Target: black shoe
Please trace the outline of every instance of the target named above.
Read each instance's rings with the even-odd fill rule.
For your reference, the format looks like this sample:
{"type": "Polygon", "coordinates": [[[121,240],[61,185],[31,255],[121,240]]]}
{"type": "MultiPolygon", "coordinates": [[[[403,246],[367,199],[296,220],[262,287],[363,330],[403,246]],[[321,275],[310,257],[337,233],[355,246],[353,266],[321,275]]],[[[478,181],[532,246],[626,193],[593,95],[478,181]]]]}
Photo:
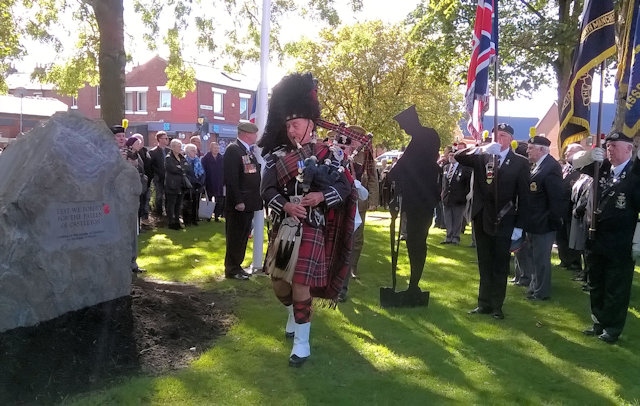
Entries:
{"type": "Polygon", "coordinates": [[[287,332],[285,329],[285,338],[288,339],[293,339],[295,335],[295,332],[287,332]]]}
{"type": "Polygon", "coordinates": [[[618,337],[617,336],[613,336],[606,332],[604,332],[598,336],[598,339],[605,342],[609,344],[612,344],[618,341],[618,337]]]}
{"type": "Polygon", "coordinates": [[[533,301],[546,301],[550,299],[550,297],[539,297],[535,295],[531,294],[527,296],[527,299],[533,301]]]}
{"type": "Polygon", "coordinates": [[[441,241],[440,244],[450,244],[453,242],[447,241],[441,241]]]}
{"type": "Polygon", "coordinates": [[[137,267],[131,270],[133,271],[131,272],[136,273],[142,273],[146,272],[146,269],[141,268],[137,267]]]}
{"type": "Polygon", "coordinates": [[[592,326],[587,329],[583,330],[583,334],[587,335],[588,336],[598,336],[604,333],[602,327],[596,326],[592,326]]]}
{"type": "Polygon", "coordinates": [[[292,367],[300,367],[305,363],[308,358],[309,357],[300,357],[294,354],[290,356],[289,362],[289,366],[292,367]]]}
{"type": "Polygon", "coordinates": [[[477,307],[472,310],[469,311],[468,314],[489,314],[493,312],[489,309],[481,307],[477,307]]]}
{"type": "Polygon", "coordinates": [[[242,273],[235,273],[233,274],[225,274],[225,278],[228,279],[244,280],[248,280],[249,278],[249,276],[242,273]]]}
{"type": "Polygon", "coordinates": [[[497,310],[492,313],[492,316],[494,319],[501,320],[505,318],[504,314],[501,310],[497,310]]]}
{"type": "Polygon", "coordinates": [[[338,302],[339,302],[343,303],[347,301],[347,295],[348,294],[340,292],[342,293],[339,293],[337,298],[338,302]]]}

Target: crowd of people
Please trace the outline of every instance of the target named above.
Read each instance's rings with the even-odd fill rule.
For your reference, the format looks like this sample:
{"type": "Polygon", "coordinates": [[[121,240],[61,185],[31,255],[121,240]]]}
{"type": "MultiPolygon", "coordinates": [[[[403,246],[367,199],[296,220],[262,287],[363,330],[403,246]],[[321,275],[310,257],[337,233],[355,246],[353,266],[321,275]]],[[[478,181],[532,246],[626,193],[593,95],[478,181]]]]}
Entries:
{"type": "MultiPolygon", "coordinates": [[[[142,188],[138,218],[144,222],[150,214],[167,219],[168,228],[177,229],[198,224],[198,205],[202,196],[217,202],[212,221],[224,217],[226,239],[225,278],[247,281],[251,275],[242,266],[255,212],[265,208],[269,221],[269,241],[264,265],[276,296],[286,309],[285,337],[293,339],[289,365],[299,368],[311,354],[309,339],[313,301],[346,302],[350,278],[359,277],[358,260],[364,245],[364,225],[368,208],[387,205],[393,194],[403,194],[406,242],[411,264],[410,289],[418,292],[427,253],[426,240],[431,222],[447,230],[442,245],[457,246],[469,224],[478,261],[479,281],[477,304],[468,314],[487,314],[498,320],[505,319],[504,306],[509,273],[513,284],[527,289],[524,298],[533,302],[550,300],[552,293],[552,249],[556,245],[561,266],[575,272],[574,279],[583,281],[591,296],[592,325],[583,332],[608,343],[616,343],[623,329],[629,302],[634,263],[631,247],[640,203],[640,165],[633,165],[633,140],[615,131],[606,138],[606,146],[587,150],[579,144],[570,144],[560,162],[550,155],[550,140],[542,136],[531,136],[526,143],[514,142],[514,130],[508,123],[499,124],[493,131],[492,141],[469,147],[463,144],[447,145],[439,156],[439,138],[433,129],[421,126],[417,118],[398,120],[417,146],[413,163],[410,149],[398,161],[377,169],[370,148],[336,131],[323,140],[317,139],[316,124],[320,113],[314,79],[308,74],[291,74],[274,87],[265,132],[258,141],[258,127],[246,121],[238,124],[238,139],[227,146],[224,156],[214,141],[204,157],[200,150],[200,137],[194,136],[185,144],[161,131],[156,134],[156,146],[148,150],[140,134],[125,138],[123,127],[113,126],[114,138],[124,157],[138,169],[142,188]],[[593,196],[593,182],[597,182],[597,194],[593,196]],[[428,171],[434,179],[423,176],[428,171]]],[[[141,272],[135,261],[137,247],[133,247],[132,271],[141,272]]],[[[363,127],[351,126],[352,134],[365,134],[363,127]]]]}

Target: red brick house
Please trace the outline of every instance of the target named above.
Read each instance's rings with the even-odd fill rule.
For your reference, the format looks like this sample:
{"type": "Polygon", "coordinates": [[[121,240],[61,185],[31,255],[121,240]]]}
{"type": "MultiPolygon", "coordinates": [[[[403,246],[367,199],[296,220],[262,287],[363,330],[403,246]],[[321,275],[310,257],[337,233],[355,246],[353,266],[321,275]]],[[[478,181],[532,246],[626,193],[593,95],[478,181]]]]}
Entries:
{"type": "MultiPolygon", "coordinates": [[[[240,119],[249,119],[259,79],[248,78],[244,75],[227,73],[207,66],[191,64],[196,73],[196,89],[179,99],[171,94],[167,86],[167,77],[165,71],[168,61],[156,55],[147,62],[134,68],[126,74],[125,101],[125,117],[129,122],[128,134],[139,133],[145,137],[146,145],[155,146],[155,133],[161,130],[165,131],[172,137],[188,140],[193,133],[201,133],[203,150],[207,152],[209,142],[214,139],[220,140],[221,147],[237,136],[236,126],[240,119]]],[[[32,84],[19,84],[25,96],[54,97],[89,118],[100,119],[99,88],[87,85],[78,90],[78,97],[61,96],[57,94],[51,85],[32,84]]],[[[16,87],[8,78],[10,93],[15,93],[16,87]]]]}

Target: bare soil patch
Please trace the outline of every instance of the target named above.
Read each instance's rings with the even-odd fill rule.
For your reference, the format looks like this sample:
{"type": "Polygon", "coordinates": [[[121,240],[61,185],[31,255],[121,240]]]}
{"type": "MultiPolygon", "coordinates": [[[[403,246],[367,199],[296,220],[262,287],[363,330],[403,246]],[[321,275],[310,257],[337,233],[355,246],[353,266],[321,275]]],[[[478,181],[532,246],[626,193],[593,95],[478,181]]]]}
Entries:
{"type": "Polygon", "coordinates": [[[216,338],[226,333],[235,320],[231,312],[233,297],[210,291],[205,291],[193,285],[161,283],[138,278],[132,283],[132,295],[69,313],[32,327],[14,329],[0,334],[0,404],[55,404],[73,395],[106,387],[130,376],[142,374],[155,375],[183,368],[214,344],[216,338]]]}

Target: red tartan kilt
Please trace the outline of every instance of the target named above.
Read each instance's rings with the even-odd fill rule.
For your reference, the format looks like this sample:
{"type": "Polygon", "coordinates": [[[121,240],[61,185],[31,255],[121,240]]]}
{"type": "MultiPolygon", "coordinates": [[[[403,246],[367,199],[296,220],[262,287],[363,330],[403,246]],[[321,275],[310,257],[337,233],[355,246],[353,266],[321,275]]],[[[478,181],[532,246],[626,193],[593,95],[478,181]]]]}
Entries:
{"type": "Polygon", "coordinates": [[[314,228],[303,222],[302,233],[302,238],[299,249],[298,257],[292,282],[311,287],[325,287],[328,283],[328,274],[327,265],[325,259],[325,253],[324,228],[314,228]]]}

